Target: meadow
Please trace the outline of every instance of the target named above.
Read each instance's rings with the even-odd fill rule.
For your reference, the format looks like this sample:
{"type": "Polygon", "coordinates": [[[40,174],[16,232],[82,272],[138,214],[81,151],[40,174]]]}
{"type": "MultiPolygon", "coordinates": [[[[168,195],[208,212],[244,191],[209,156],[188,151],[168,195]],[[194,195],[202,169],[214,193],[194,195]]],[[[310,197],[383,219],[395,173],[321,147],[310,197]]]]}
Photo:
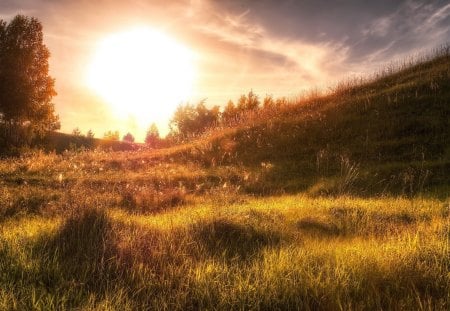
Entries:
{"type": "Polygon", "coordinates": [[[449,137],[450,59],[448,49],[435,57],[364,82],[338,87],[331,94],[309,96],[276,110],[266,109],[250,115],[239,124],[209,132],[193,141],[166,149],[112,152],[97,150],[66,151],[60,154],[37,151],[0,161],[0,309],[5,310],[236,310],[448,310],[450,306],[450,160],[449,137]]]}
{"type": "Polygon", "coordinates": [[[194,163],[184,163],[152,161],[152,155],[141,152],[82,152],[59,155],[39,153],[1,162],[0,170],[2,175],[0,262],[1,267],[0,308],[7,310],[41,309],[131,310],[140,309],[176,310],[197,309],[297,309],[324,310],[401,309],[446,310],[450,303],[450,201],[426,197],[389,196],[364,198],[346,195],[332,196],[315,196],[306,193],[257,196],[239,191],[238,187],[252,182],[249,173],[235,167],[207,168],[194,163]]]}

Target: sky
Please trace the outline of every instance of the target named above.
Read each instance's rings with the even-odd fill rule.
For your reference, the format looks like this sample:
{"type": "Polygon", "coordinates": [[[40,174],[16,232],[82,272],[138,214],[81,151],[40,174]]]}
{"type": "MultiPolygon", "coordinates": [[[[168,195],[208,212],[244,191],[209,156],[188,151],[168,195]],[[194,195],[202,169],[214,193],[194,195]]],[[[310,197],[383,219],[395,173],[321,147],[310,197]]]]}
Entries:
{"type": "MultiPolygon", "coordinates": [[[[126,0],[0,0],[0,19],[8,21],[18,14],[37,17],[43,25],[45,43],[51,52],[50,73],[56,80],[57,95],[54,99],[56,112],[60,117],[62,132],[70,132],[77,127],[84,133],[92,129],[97,137],[102,137],[107,130],[119,130],[122,136],[129,131],[142,141],[147,126],[155,121],[163,135],[168,131],[169,115],[158,115],[158,106],[166,103],[144,103],[155,108],[148,118],[148,125],[138,124],[134,115],[118,115],[112,111],[110,103],[87,85],[87,71],[101,41],[106,37],[137,27],[149,27],[163,33],[193,52],[196,72],[191,91],[182,101],[194,103],[205,98],[207,105],[225,105],[229,99],[236,100],[241,95],[251,90],[262,98],[266,95],[294,97],[312,88],[327,89],[341,80],[359,76],[366,76],[380,70],[388,64],[419,56],[450,41],[450,1],[335,0],[258,0],[227,0],[221,1],[199,0],[126,0]]],[[[152,93],[152,84],[147,87],[152,93]]],[[[174,107],[179,103],[170,103],[174,107]]]]}

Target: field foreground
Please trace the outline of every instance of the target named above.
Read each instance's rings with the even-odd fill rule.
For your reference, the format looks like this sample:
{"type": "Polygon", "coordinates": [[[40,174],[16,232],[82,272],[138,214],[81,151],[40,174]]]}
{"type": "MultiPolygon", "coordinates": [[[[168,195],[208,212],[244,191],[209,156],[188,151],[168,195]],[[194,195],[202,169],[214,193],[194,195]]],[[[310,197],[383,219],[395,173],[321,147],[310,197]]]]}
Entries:
{"type": "Polygon", "coordinates": [[[448,310],[450,306],[450,207],[448,201],[418,196],[409,198],[389,196],[366,198],[344,195],[331,197],[313,196],[309,194],[256,196],[240,191],[241,184],[251,181],[253,172],[232,173],[235,167],[202,168],[194,164],[151,161],[139,153],[108,154],[91,152],[58,156],[41,154],[0,162],[1,183],[0,222],[0,310],[46,309],[121,310],[257,309],[354,310],[381,309],[448,310]]]}

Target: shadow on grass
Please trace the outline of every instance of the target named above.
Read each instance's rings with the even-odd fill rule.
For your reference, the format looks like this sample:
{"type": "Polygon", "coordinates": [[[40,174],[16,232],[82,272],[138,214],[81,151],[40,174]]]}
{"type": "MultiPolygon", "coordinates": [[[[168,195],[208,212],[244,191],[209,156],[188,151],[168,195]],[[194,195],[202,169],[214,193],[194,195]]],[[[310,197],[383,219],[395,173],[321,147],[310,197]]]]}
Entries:
{"type": "Polygon", "coordinates": [[[0,286],[4,291],[4,301],[8,301],[19,310],[81,308],[88,303],[90,298],[95,297],[96,301],[100,301],[106,297],[123,272],[117,268],[112,259],[116,248],[114,235],[111,229],[111,225],[105,213],[97,210],[85,210],[69,217],[59,230],[55,233],[45,233],[36,240],[25,241],[16,251],[16,246],[0,239],[0,270],[3,274],[0,278],[0,286]],[[22,251],[26,251],[26,258],[21,255],[22,251]]]}
{"type": "Polygon", "coordinates": [[[297,222],[297,228],[304,232],[313,236],[329,238],[330,237],[338,237],[341,233],[338,227],[334,223],[330,223],[323,221],[319,219],[316,219],[309,217],[302,219],[297,222]]]}
{"type": "Polygon", "coordinates": [[[97,299],[103,299],[125,272],[120,270],[114,259],[117,252],[116,238],[110,221],[105,211],[94,209],[79,210],[72,214],[54,235],[44,235],[33,247],[33,255],[40,263],[38,276],[46,276],[36,286],[43,286],[50,293],[56,296],[56,300],[61,299],[60,303],[65,307],[76,308],[85,305],[93,293],[97,299]]]}
{"type": "Polygon", "coordinates": [[[208,256],[220,259],[225,259],[229,261],[247,261],[253,259],[265,248],[279,244],[281,239],[280,235],[274,232],[266,232],[249,225],[235,223],[224,219],[216,219],[218,220],[196,223],[192,228],[192,236],[197,243],[201,253],[206,253],[208,256]]]}

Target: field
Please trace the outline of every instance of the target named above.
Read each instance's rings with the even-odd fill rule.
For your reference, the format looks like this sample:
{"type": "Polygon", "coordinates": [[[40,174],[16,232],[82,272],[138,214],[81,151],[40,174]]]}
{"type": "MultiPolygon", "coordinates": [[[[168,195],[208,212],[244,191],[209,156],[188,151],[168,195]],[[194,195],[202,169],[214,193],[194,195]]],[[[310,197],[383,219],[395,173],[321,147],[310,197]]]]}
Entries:
{"type": "Polygon", "coordinates": [[[314,94],[274,110],[269,107],[248,115],[238,124],[211,132],[193,141],[166,149],[113,152],[74,150],[60,154],[37,151],[17,157],[0,159],[0,310],[59,310],[70,309],[93,310],[164,310],[231,309],[275,310],[279,309],[330,310],[448,310],[450,306],[450,125],[450,56],[448,48],[431,59],[396,70],[372,80],[337,87],[331,94],[314,94]]]}
{"type": "Polygon", "coordinates": [[[448,309],[450,302],[450,202],[419,196],[412,198],[387,196],[374,198],[358,198],[353,196],[315,197],[307,194],[258,196],[240,193],[237,187],[246,185],[245,176],[233,185],[229,181],[238,179],[240,175],[231,173],[234,167],[206,168],[193,164],[162,163],[152,160],[152,155],[139,152],[112,153],[86,152],[60,155],[35,154],[19,159],[2,161],[1,230],[1,271],[0,309],[115,309],[119,310],[146,309],[325,309],[448,309]]]}

